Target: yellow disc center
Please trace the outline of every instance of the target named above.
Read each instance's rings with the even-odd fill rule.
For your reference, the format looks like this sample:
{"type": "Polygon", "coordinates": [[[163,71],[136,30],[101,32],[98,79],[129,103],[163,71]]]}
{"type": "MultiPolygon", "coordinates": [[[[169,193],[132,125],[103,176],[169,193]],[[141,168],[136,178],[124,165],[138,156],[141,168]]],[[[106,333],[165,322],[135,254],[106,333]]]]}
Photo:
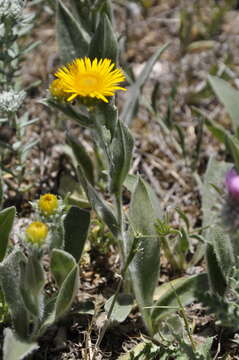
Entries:
{"type": "Polygon", "coordinates": [[[98,85],[98,78],[93,75],[85,75],[87,76],[82,76],[80,80],[80,85],[82,88],[82,90],[89,91],[93,91],[97,89],[98,85]]]}

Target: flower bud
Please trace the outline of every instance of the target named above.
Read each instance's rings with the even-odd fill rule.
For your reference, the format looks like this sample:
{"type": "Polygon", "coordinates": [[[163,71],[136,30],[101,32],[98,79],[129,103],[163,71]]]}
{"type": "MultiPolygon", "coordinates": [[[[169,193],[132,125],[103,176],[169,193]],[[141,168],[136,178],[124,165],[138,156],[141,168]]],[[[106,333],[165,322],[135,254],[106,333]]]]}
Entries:
{"type": "Polygon", "coordinates": [[[58,207],[58,200],[56,196],[52,194],[48,193],[41,196],[38,202],[38,207],[41,212],[45,215],[47,216],[51,215],[55,213],[58,207]]]}
{"type": "Polygon", "coordinates": [[[41,246],[42,244],[45,240],[48,234],[48,227],[44,223],[37,221],[36,222],[32,222],[26,229],[26,240],[34,244],[41,246]]]}
{"type": "Polygon", "coordinates": [[[226,175],[225,182],[226,187],[229,194],[234,200],[238,200],[239,202],[239,175],[236,170],[237,169],[233,168],[229,170],[226,175]]]}

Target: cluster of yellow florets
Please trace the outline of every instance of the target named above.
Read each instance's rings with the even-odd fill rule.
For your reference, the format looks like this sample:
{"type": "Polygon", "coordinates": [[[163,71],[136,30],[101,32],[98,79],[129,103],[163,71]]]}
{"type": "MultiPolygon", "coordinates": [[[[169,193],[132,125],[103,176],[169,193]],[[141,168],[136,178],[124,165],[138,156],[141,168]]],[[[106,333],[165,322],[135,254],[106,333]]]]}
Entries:
{"type": "Polygon", "coordinates": [[[125,91],[126,89],[118,85],[125,80],[125,76],[122,70],[116,67],[116,65],[108,58],[98,60],[96,57],[93,61],[87,57],[75,59],[73,62],[59,68],[55,75],[56,79],[51,84],[49,89],[53,97],[63,100],[72,101],[77,97],[90,98],[95,98],[108,103],[107,97],[113,96],[116,90],[121,90],[125,91]]]}
{"type": "Polygon", "coordinates": [[[34,221],[36,222],[32,222],[26,229],[26,240],[33,244],[40,246],[43,244],[48,234],[48,226],[45,224],[39,221],[34,221]]]}
{"type": "MultiPolygon", "coordinates": [[[[40,246],[44,243],[47,237],[48,233],[48,226],[44,223],[40,221],[33,221],[26,229],[26,240],[31,243],[40,246]]],[[[59,204],[58,199],[55,195],[48,193],[41,196],[37,203],[40,213],[46,217],[48,217],[52,215],[57,211],[59,204]]]]}
{"type": "Polygon", "coordinates": [[[55,213],[58,208],[58,200],[56,196],[52,194],[48,193],[43,195],[42,195],[38,201],[38,207],[39,209],[44,215],[49,216],[55,213]]]}

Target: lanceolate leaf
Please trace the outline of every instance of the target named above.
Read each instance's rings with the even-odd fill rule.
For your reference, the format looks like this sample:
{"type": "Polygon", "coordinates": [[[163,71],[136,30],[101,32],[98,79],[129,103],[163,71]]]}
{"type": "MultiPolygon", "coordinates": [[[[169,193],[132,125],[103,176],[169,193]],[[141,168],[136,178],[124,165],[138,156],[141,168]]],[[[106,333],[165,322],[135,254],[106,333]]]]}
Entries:
{"type": "Polygon", "coordinates": [[[44,284],[44,274],[40,259],[39,257],[32,254],[28,258],[26,263],[21,263],[21,274],[20,289],[23,300],[26,307],[31,314],[39,318],[40,318],[43,313],[43,296],[41,292],[43,288],[44,284]]]}
{"type": "MultiPolygon", "coordinates": [[[[125,321],[125,320],[129,314],[132,309],[134,301],[132,296],[128,294],[120,293],[117,297],[110,319],[114,321],[114,320],[120,323],[121,322],[125,321]]],[[[105,304],[105,311],[108,312],[114,299],[114,295],[109,298],[105,304]]]]}
{"type": "Polygon", "coordinates": [[[86,31],[89,33],[93,30],[92,17],[93,14],[92,13],[90,10],[90,3],[89,5],[78,0],[70,0],[70,6],[72,10],[72,14],[73,14],[77,21],[81,23],[86,31]]]}
{"type": "Polygon", "coordinates": [[[203,118],[205,124],[209,130],[220,142],[224,143],[226,135],[230,133],[222,126],[210,118],[208,114],[204,112],[200,109],[196,107],[192,107],[195,112],[203,118]]]}
{"type": "Polygon", "coordinates": [[[101,16],[100,22],[92,39],[90,44],[89,51],[89,56],[92,60],[95,58],[102,59],[106,58],[110,59],[115,63],[117,63],[118,51],[117,44],[117,40],[114,33],[112,26],[108,17],[104,12],[101,16]]]}
{"type": "Polygon", "coordinates": [[[166,49],[169,45],[170,44],[166,44],[165,46],[158,48],[154,54],[153,54],[144,67],[137,80],[134,84],[130,86],[127,93],[127,97],[121,116],[120,116],[122,120],[125,124],[129,126],[135,113],[135,111],[140,94],[142,88],[149,76],[155,63],[166,49]]]}
{"type": "Polygon", "coordinates": [[[211,290],[220,294],[224,293],[226,286],[226,281],[234,264],[236,255],[233,246],[233,241],[228,233],[223,227],[221,215],[221,210],[216,205],[220,199],[220,195],[213,186],[215,186],[220,189],[225,186],[224,181],[226,173],[233,165],[233,164],[217,161],[215,158],[211,157],[204,177],[204,181],[201,189],[202,195],[203,226],[208,228],[204,231],[204,236],[208,243],[206,247],[206,256],[209,281],[211,290]]]}
{"type": "Polygon", "coordinates": [[[216,258],[216,260],[219,265],[224,276],[227,281],[230,275],[231,277],[231,272],[233,267],[236,263],[237,251],[233,247],[233,243],[227,233],[223,227],[217,224],[210,229],[207,234],[207,240],[213,247],[216,258]]]}
{"type": "Polygon", "coordinates": [[[18,339],[14,334],[11,329],[7,328],[6,328],[4,332],[4,336],[3,355],[3,360],[22,360],[26,358],[26,356],[31,354],[31,353],[39,348],[38,344],[35,342],[23,341],[18,339]]]}
{"type": "Polygon", "coordinates": [[[105,13],[108,17],[111,23],[113,23],[114,20],[113,15],[113,9],[112,0],[103,0],[102,2],[101,9],[101,13],[105,13]]]}
{"type": "Polygon", "coordinates": [[[206,252],[207,270],[209,283],[211,291],[222,296],[225,294],[227,283],[226,285],[226,280],[224,276],[221,268],[219,264],[214,250],[213,245],[207,243],[206,252]]]}
{"type": "Polygon", "coordinates": [[[41,103],[47,106],[50,106],[58,110],[59,110],[67,116],[74,120],[75,121],[80,125],[84,127],[92,127],[93,125],[93,123],[91,119],[85,115],[75,110],[72,105],[60,103],[59,101],[55,101],[54,99],[50,98],[41,101],[41,103]]]}
{"type": "MultiPolygon", "coordinates": [[[[222,188],[224,185],[225,174],[233,165],[229,163],[222,162],[217,161],[214,157],[211,157],[208,163],[208,167],[204,176],[204,181],[201,190],[202,199],[203,221],[203,227],[211,226],[217,222],[218,218],[218,213],[217,202],[219,199],[219,195],[212,185],[214,185],[219,188],[222,188]]],[[[209,228],[206,232],[210,230],[209,228]]]]}
{"type": "Polygon", "coordinates": [[[76,262],[73,256],[65,251],[57,249],[53,249],[51,259],[51,270],[56,281],[58,286],[61,287],[62,284],[65,279],[76,264],[76,262]]]}
{"type": "Polygon", "coordinates": [[[17,249],[4,259],[4,260],[0,265],[0,283],[3,290],[6,301],[8,305],[15,331],[18,336],[23,339],[27,339],[29,337],[28,330],[29,323],[28,314],[26,310],[25,306],[23,302],[20,290],[20,262],[26,262],[25,257],[21,251],[17,249]]]}
{"type": "Polygon", "coordinates": [[[79,167],[78,169],[78,173],[80,178],[81,183],[85,191],[93,209],[95,210],[98,215],[104,222],[109,228],[113,235],[116,236],[118,235],[119,226],[115,217],[115,216],[107,203],[99,196],[97,192],[93,187],[87,180],[85,175],[83,169],[79,167]]]}
{"type": "Polygon", "coordinates": [[[239,172],[239,141],[237,137],[229,134],[227,134],[225,138],[225,144],[229,152],[233,159],[234,164],[237,171],[239,172]]]}
{"type": "Polygon", "coordinates": [[[209,81],[214,91],[218,97],[221,102],[223,103],[226,108],[226,109],[232,120],[234,130],[236,133],[238,126],[239,128],[239,104],[238,100],[239,96],[239,91],[235,89],[227,82],[226,81],[215,76],[209,76],[209,81]]]}
{"type": "Polygon", "coordinates": [[[94,183],[94,169],[92,161],[85,148],[76,138],[68,134],[67,135],[67,141],[68,143],[71,147],[77,161],[82,167],[86,176],[88,181],[93,185],[94,183]]]}
{"type": "Polygon", "coordinates": [[[16,208],[14,207],[10,207],[5,209],[0,212],[0,260],[1,262],[4,258],[7,250],[9,236],[12,229],[13,224],[16,213],[16,208]]]}
{"type": "Polygon", "coordinates": [[[111,193],[115,193],[119,192],[126,177],[130,168],[131,161],[134,144],[133,138],[130,132],[126,126],[119,120],[117,126],[117,130],[114,138],[112,144],[112,162],[110,171],[111,185],[111,193]]]}
{"type": "Polygon", "coordinates": [[[132,283],[136,299],[140,307],[149,332],[152,332],[151,318],[149,309],[145,309],[146,306],[152,306],[153,300],[153,295],[159,278],[160,256],[160,247],[159,240],[156,235],[154,226],[157,216],[154,209],[148,189],[144,181],[139,177],[136,187],[132,196],[130,207],[130,225],[136,233],[130,237],[137,236],[140,238],[139,249],[132,261],[130,265],[130,272],[132,280],[132,283]]]}
{"type": "Polygon", "coordinates": [[[72,206],[68,212],[64,220],[65,236],[65,246],[64,250],[69,253],[75,258],[77,262],[79,261],[86,241],[87,239],[88,231],[90,223],[91,215],[89,210],[81,209],[76,206],[72,206]]]}
{"type": "Polygon", "coordinates": [[[60,289],[56,300],[55,311],[55,318],[57,319],[65,314],[69,309],[76,295],[79,285],[79,269],[78,265],[75,265],[62,284],[61,288],[60,289]]]}
{"type": "MultiPolygon", "coordinates": [[[[147,189],[150,200],[154,209],[155,215],[156,213],[157,218],[161,218],[162,216],[162,211],[160,207],[159,201],[156,194],[150,185],[146,182],[144,182],[145,185],[147,189]]],[[[138,181],[138,177],[137,175],[129,174],[126,177],[123,185],[127,188],[126,189],[132,193],[133,193],[138,181]]]]}
{"type": "Polygon", "coordinates": [[[89,42],[89,36],[87,32],[83,28],[76,20],[70,12],[60,0],[59,0],[57,8],[57,37],[61,55],[62,63],[67,63],[73,60],[78,57],[83,57],[87,54],[89,42]]]}

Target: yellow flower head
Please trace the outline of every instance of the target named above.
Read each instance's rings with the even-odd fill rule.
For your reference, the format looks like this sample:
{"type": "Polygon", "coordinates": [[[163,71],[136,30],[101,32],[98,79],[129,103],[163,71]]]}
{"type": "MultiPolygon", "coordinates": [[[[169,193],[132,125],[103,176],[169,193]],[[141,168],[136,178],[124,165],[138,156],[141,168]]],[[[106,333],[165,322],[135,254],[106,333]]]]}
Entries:
{"type": "Polygon", "coordinates": [[[56,196],[52,194],[48,193],[41,196],[38,202],[38,207],[42,213],[49,216],[50,215],[51,215],[57,210],[58,206],[58,200],[56,196]]]}
{"type": "Polygon", "coordinates": [[[32,222],[26,229],[26,239],[30,242],[34,244],[41,245],[45,240],[47,236],[48,232],[48,227],[44,223],[37,221],[36,222],[32,222]]]}
{"type": "Polygon", "coordinates": [[[56,79],[54,80],[53,80],[50,86],[50,89],[49,89],[52,96],[55,97],[64,99],[65,98],[68,96],[68,93],[65,92],[64,89],[62,82],[60,79],[56,79]]]}
{"type": "Polygon", "coordinates": [[[114,63],[112,63],[110,59],[102,59],[98,60],[96,57],[92,62],[88,57],[84,58],[76,58],[73,62],[62,67],[54,74],[61,82],[61,90],[69,95],[66,101],[71,101],[78,96],[96,98],[108,102],[107,96],[113,96],[116,90],[127,90],[124,88],[117,85],[126,79],[122,70],[117,68],[114,63]]]}

